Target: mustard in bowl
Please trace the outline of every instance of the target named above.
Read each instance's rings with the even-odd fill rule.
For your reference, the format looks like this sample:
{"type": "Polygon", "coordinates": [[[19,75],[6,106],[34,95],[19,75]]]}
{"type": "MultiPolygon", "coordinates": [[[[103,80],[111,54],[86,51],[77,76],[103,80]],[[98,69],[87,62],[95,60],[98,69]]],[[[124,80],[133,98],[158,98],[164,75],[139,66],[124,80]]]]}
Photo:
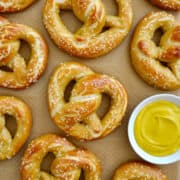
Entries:
{"type": "Polygon", "coordinates": [[[168,94],[160,94],[158,95],[152,96],[148,98],[143,101],[136,107],[131,116],[129,121],[128,128],[128,135],[131,145],[137,154],[147,161],[156,164],[167,164],[175,162],[180,160],[180,97],[174,95],[168,94]]]}

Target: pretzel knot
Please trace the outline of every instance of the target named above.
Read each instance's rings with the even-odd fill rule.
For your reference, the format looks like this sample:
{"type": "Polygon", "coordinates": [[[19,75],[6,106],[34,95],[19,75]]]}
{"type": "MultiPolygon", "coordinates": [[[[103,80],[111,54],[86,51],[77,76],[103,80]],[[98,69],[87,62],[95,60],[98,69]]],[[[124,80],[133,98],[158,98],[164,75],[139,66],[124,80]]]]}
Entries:
{"type": "Polygon", "coordinates": [[[120,166],[116,171],[113,180],[118,180],[125,179],[123,180],[134,179],[150,180],[152,179],[163,180],[167,180],[167,179],[166,175],[163,174],[160,169],[154,166],[143,163],[137,162],[130,162],[120,166]]]}
{"type": "Polygon", "coordinates": [[[20,11],[26,8],[32,4],[35,0],[1,0],[0,3],[0,11],[1,13],[8,12],[15,12],[20,11]]]}
{"type": "Polygon", "coordinates": [[[0,86],[10,88],[14,88],[18,89],[27,87],[38,80],[42,74],[45,69],[47,62],[47,48],[46,44],[44,40],[36,31],[29,27],[21,24],[10,23],[4,18],[0,17],[0,73],[0,86]],[[30,44],[31,50],[31,56],[29,62],[26,63],[25,59],[18,53],[20,46],[20,40],[24,40],[30,44]]]}
{"type": "Polygon", "coordinates": [[[51,37],[58,46],[70,54],[76,56],[86,58],[92,58],[97,57],[103,55],[107,53],[117,46],[124,38],[127,34],[130,28],[132,21],[132,15],[131,0],[116,0],[119,10],[118,15],[116,16],[107,15],[105,8],[101,0],[46,0],[43,16],[45,26],[51,37]],[[71,9],[78,19],[85,23],[75,34],[74,34],[69,31],[63,23],[59,16],[59,10],[69,10],[71,9]],[[107,29],[104,33],[103,31],[104,26],[107,29]]]}
{"type": "Polygon", "coordinates": [[[85,173],[85,179],[96,180],[101,180],[101,166],[99,161],[96,156],[87,150],[77,148],[65,139],[61,137],[54,134],[48,134],[40,137],[32,141],[28,147],[26,151],[22,160],[21,169],[21,175],[23,180],[34,179],[51,179],[78,180],[81,174],[81,168],[85,173]],[[55,157],[52,163],[50,168],[51,174],[41,170],[40,167],[41,162],[48,152],[54,153],[55,157]]]}
{"type": "Polygon", "coordinates": [[[135,31],[131,46],[131,51],[132,63],[135,69],[140,76],[149,84],[163,90],[172,90],[180,88],[180,26],[175,20],[173,16],[164,12],[159,12],[155,13],[152,13],[148,15],[140,22],[135,31]],[[155,31],[160,28],[164,31],[160,41],[159,45],[156,45],[152,40],[155,31]]]}
{"type": "Polygon", "coordinates": [[[159,6],[159,7],[164,9],[167,10],[180,10],[180,1],[178,0],[150,0],[153,4],[159,6]]]}
{"type": "Polygon", "coordinates": [[[102,75],[95,73],[87,67],[81,64],[73,62],[69,62],[60,65],[54,72],[50,80],[48,90],[49,108],[51,116],[53,120],[60,129],[64,130],[67,134],[75,137],[82,140],[90,140],[103,137],[108,134],[117,127],[120,123],[125,113],[127,105],[127,96],[126,91],[122,85],[118,81],[113,78],[106,75],[102,75]],[[96,112],[101,103],[102,93],[108,94],[111,98],[111,104],[109,110],[101,120],[96,113],[96,112]],[[74,79],[76,83],[72,90],[71,95],[68,102],[65,101],[64,96],[65,90],[67,86],[74,79]]]}
{"type": "Polygon", "coordinates": [[[0,96],[0,160],[9,159],[13,157],[20,149],[23,145],[28,137],[30,132],[32,121],[31,113],[29,108],[25,103],[18,99],[14,97],[4,96],[0,96]],[[8,129],[6,128],[5,123],[5,115],[9,115],[14,116],[17,122],[17,130],[15,133],[14,137],[12,137],[8,129]]]}

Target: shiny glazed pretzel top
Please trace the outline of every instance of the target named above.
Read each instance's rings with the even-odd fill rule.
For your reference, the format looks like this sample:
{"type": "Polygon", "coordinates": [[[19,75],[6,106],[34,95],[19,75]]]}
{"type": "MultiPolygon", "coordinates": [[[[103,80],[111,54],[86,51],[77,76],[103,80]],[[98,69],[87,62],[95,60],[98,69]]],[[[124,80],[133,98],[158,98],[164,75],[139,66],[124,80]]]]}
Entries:
{"type": "Polygon", "coordinates": [[[0,12],[15,12],[20,11],[31,5],[35,0],[0,0],[0,12]]]}
{"type": "Polygon", "coordinates": [[[10,23],[5,19],[2,17],[0,17],[0,67],[6,67],[12,70],[9,72],[4,71],[4,69],[0,69],[0,86],[5,87],[18,89],[27,87],[38,80],[45,69],[47,62],[47,47],[45,42],[43,38],[33,29],[27,26],[20,24],[10,23]],[[28,42],[31,47],[31,55],[30,59],[28,63],[26,63],[24,58],[18,53],[18,51],[20,47],[20,41],[18,40],[24,40],[28,42]]]}
{"type": "Polygon", "coordinates": [[[132,17],[131,0],[120,0],[116,1],[118,6],[119,11],[117,16],[111,16],[106,14],[105,8],[101,0],[46,0],[45,8],[43,13],[45,26],[49,33],[51,37],[58,46],[72,55],[87,58],[93,58],[107,53],[119,44],[122,40],[127,34],[130,28],[132,21],[132,17]],[[59,16],[59,9],[64,10],[68,10],[72,9],[77,18],[81,20],[85,24],[73,35],[66,27],[59,16]],[[103,27],[109,28],[110,29],[102,33],[103,27]]]}
{"type": "Polygon", "coordinates": [[[132,63],[135,69],[140,76],[149,84],[161,89],[166,90],[172,90],[180,88],[180,24],[177,23],[172,15],[168,14],[165,12],[159,12],[155,13],[152,13],[146,16],[138,25],[134,34],[131,46],[131,51],[132,63]],[[155,32],[159,28],[163,29],[163,34],[158,45],[155,44],[152,39],[155,32]]]}
{"type": "Polygon", "coordinates": [[[19,150],[25,142],[29,135],[31,127],[32,121],[31,113],[29,108],[25,103],[14,97],[4,96],[0,96],[0,160],[9,159],[15,155],[19,150]],[[15,134],[13,138],[9,131],[6,127],[5,116],[6,114],[15,117],[17,125],[17,129],[15,134]]]}
{"type": "Polygon", "coordinates": [[[111,132],[115,128],[119,125],[125,112],[127,105],[127,96],[126,92],[124,88],[118,81],[113,78],[109,76],[95,73],[87,67],[81,64],[73,62],[68,62],[63,64],[62,64],[55,70],[50,79],[48,88],[48,92],[49,108],[51,116],[56,125],[63,130],[68,134],[82,140],[90,140],[103,137],[111,132]],[[96,113],[97,110],[101,103],[102,93],[108,94],[111,98],[111,104],[109,110],[101,120],[96,113]],[[76,83],[72,90],[69,102],[65,102],[64,96],[65,90],[67,86],[74,79],[76,83]]]}
{"type": "Polygon", "coordinates": [[[130,162],[120,166],[116,171],[113,180],[128,180],[132,179],[137,180],[167,180],[167,177],[162,173],[160,169],[151,165],[146,164],[138,162],[130,162]]]}
{"type": "Polygon", "coordinates": [[[21,175],[23,180],[27,180],[31,179],[32,180],[45,180],[49,179],[54,180],[79,180],[81,173],[81,168],[85,173],[85,179],[90,180],[101,180],[101,166],[99,161],[96,156],[87,150],[77,148],[65,139],[61,137],[54,134],[48,134],[40,137],[32,141],[29,145],[23,157],[21,167],[21,175]],[[54,153],[55,157],[52,163],[50,168],[51,174],[41,170],[40,168],[42,160],[46,156],[48,152],[54,153]]]}
{"type": "Polygon", "coordinates": [[[180,10],[180,1],[178,0],[150,0],[152,3],[160,7],[161,8],[168,10],[180,10]]]}

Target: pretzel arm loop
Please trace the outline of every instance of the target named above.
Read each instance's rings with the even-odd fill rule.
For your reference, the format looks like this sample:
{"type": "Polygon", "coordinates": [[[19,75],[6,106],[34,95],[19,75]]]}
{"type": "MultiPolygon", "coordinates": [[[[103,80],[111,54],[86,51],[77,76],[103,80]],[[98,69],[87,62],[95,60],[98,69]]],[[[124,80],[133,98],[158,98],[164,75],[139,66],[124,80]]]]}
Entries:
{"type": "Polygon", "coordinates": [[[1,13],[14,12],[20,11],[31,5],[35,0],[1,0],[0,3],[0,11],[1,13]]]}
{"type": "Polygon", "coordinates": [[[9,159],[15,155],[19,150],[25,142],[29,135],[31,127],[32,121],[31,113],[29,108],[25,103],[14,97],[4,96],[0,96],[0,137],[1,141],[0,156],[0,160],[9,159]],[[6,127],[5,126],[5,116],[6,114],[15,117],[17,125],[17,129],[14,136],[13,138],[10,133],[6,127]]]}
{"type": "Polygon", "coordinates": [[[76,149],[78,150],[71,151],[67,153],[64,157],[60,158],[56,158],[53,162],[51,166],[51,169],[53,173],[62,178],[63,177],[64,177],[66,173],[66,177],[67,176],[69,180],[79,179],[81,171],[77,174],[75,173],[74,172],[73,177],[70,178],[70,173],[72,173],[75,169],[79,168],[80,171],[81,169],[83,170],[85,175],[85,179],[88,179],[99,180],[101,175],[100,172],[101,172],[101,168],[99,163],[96,157],[91,153],[90,153],[86,150],[76,149]]]}
{"type": "Polygon", "coordinates": [[[51,37],[56,44],[61,48],[70,54],[76,56],[86,58],[94,58],[103,55],[107,53],[117,46],[124,38],[127,34],[131,26],[132,22],[132,13],[131,2],[130,0],[126,1],[120,0],[116,0],[119,11],[118,16],[110,16],[106,14],[105,8],[101,0],[72,0],[70,6],[70,1],[64,1],[46,0],[46,2],[43,13],[43,18],[44,24],[51,37]],[[77,17],[79,19],[84,23],[82,27],[75,33],[71,33],[64,24],[59,16],[59,10],[71,9],[77,17]],[[110,28],[103,33],[103,28],[106,26],[110,28]]]}
{"type": "Polygon", "coordinates": [[[0,59],[0,66],[6,66],[11,69],[8,71],[0,70],[0,86],[11,88],[21,89],[29,86],[33,83],[37,81],[44,71],[47,63],[47,47],[44,40],[38,32],[37,32],[33,29],[27,26],[21,24],[9,23],[4,22],[3,19],[1,21],[5,23],[0,26],[0,50],[4,52],[4,53],[0,59]],[[25,40],[30,45],[31,49],[31,54],[30,59],[27,64],[25,60],[19,53],[18,53],[20,45],[20,40],[25,40]]]}
{"type": "Polygon", "coordinates": [[[180,1],[178,0],[150,0],[151,2],[152,3],[157,6],[163,9],[168,10],[173,10],[177,11],[180,10],[180,1]]]}
{"type": "Polygon", "coordinates": [[[149,180],[154,179],[163,180],[167,180],[167,179],[166,175],[162,173],[162,171],[158,168],[154,166],[139,162],[131,162],[121,165],[116,171],[113,180],[118,180],[125,179],[123,180],[134,179],[145,179],[149,180]]]}
{"type": "Polygon", "coordinates": [[[180,79],[179,81],[180,74],[180,70],[179,66],[180,60],[180,53],[179,28],[179,24],[175,20],[173,16],[164,12],[158,12],[156,13],[151,13],[146,16],[138,25],[135,31],[133,39],[131,45],[131,51],[132,63],[136,71],[147,83],[160,89],[167,90],[172,90],[180,88],[180,79]],[[163,34],[160,40],[160,44],[156,44],[152,41],[154,34],[159,28],[163,30],[163,34]]]}
{"type": "Polygon", "coordinates": [[[96,180],[100,180],[101,172],[101,168],[99,160],[95,157],[96,156],[87,150],[78,149],[64,138],[54,134],[47,134],[39,137],[33,140],[29,145],[23,157],[21,165],[21,175],[23,180],[33,179],[37,179],[37,180],[46,178],[54,180],[59,179],[78,180],[80,176],[81,172],[81,168],[82,168],[88,171],[87,175],[89,179],[94,179],[96,176],[96,180]],[[49,152],[54,154],[55,158],[52,163],[50,169],[52,173],[48,173],[41,170],[40,166],[43,159],[47,154],[49,152]],[[89,168],[91,166],[95,169],[89,168]]]}
{"type": "Polygon", "coordinates": [[[82,140],[90,140],[102,137],[108,134],[120,124],[123,117],[125,113],[127,105],[127,96],[126,91],[122,85],[118,81],[113,78],[106,75],[102,75],[95,73],[85,66],[81,64],[72,62],[68,62],[60,65],[54,72],[51,78],[49,83],[48,92],[49,108],[52,119],[60,129],[64,130],[68,134],[82,140]],[[108,111],[102,119],[100,119],[96,112],[101,104],[102,96],[103,93],[108,94],[111,98],[111,105],[108,111]],[[65,90],[67,86],[71,80],[76,80],[76,82],[72,89],[70,97],[68,101],[65,101],[64,96],[65,90]]]}

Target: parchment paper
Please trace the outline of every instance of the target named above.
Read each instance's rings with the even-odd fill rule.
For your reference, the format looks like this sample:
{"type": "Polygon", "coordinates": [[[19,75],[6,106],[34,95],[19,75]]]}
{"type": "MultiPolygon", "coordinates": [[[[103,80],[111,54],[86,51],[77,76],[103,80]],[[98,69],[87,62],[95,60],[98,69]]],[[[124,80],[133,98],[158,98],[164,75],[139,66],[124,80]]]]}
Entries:
{"type": "MultiPolygon", "coordinates": [[[[161,10],[151,5],[148,0],[132,0],[133,4],[134,17],[133,24],[131,31],[123,42],[122,44],[105,56],[92,60],[84,60],[69,56],[61,50],[57,48],[55,44],[50,39],[42,23],[42,7],[44,6],[45,0],[39,0],[29,8],[22,12],[11,14],[2,14],[14,22],[26,24],[33,27],[41,32],[47,41],[49,48],[49,62],[45,73],[41,79],[38,82],[27,89],[19,91],[11,90],[0,88],[0,95],[13,95],[22,99],[31,107],[33,115],[33,126],[30,137],[19,153],[15,157],[10,160],[0,161],[0,179],[5,180],[16,180],[20,179],[19,167],[20,167],[21,158],[29,142],[34,138],[46,133],[58,133],[64,136],[64,133],[57,128],[51,120],[48,112],[47,99],[47,86],[49,77],[54,68],[61,62],[72,61],[77,61],[90,66],[95,71],[115,76],[120,81],[124,84],[128,92],[129,97],[128,110],[125,117],[122,122],[122,125],[105,138],[90,142],[80,142],[68,137],[69,140],[78,146],[85,147],[94,152],[101,161],[103,170],[102,179],[107,180],[111,179],[115,170],[119,165],[128,161],[140,159],[132,149],[129,143],[127,135],[127,129],[128,119],[134,107],[143,99],[151,95],[165,92],[154,89],[143,82],[135,73],[130,63],[129,50],[129,45],[132,35],[132,33],[138,21],[148,13],[152,11],[159,11],[161,10]]],[[[170,180],[180,180],[180,163],[176,163],[172,165],[161,166],[161,167],[167,175],[170,180]]],[[[61,15],[66,25],[73,31],[82,25],[81,24],[70,12],[62,12],[61,15]]],[[[115,14],[117,10],[116,9],[115,1],[111,0],[102,0],[106,5],[108,13],[115,14]]],[[[168,12],[174,14],[179,21],[180,19],[180,13],[168,12]]],[[[169,93],[180,95],[180,91],[174,91],[169,93]]],[[[47,160],[44,166],[47,166],[49,160],[47,160]]],[[[104,101],[104,107],[107,101],[104,101]]],[[[26,51],[24,55],[27,55],[26,51]]]]}

